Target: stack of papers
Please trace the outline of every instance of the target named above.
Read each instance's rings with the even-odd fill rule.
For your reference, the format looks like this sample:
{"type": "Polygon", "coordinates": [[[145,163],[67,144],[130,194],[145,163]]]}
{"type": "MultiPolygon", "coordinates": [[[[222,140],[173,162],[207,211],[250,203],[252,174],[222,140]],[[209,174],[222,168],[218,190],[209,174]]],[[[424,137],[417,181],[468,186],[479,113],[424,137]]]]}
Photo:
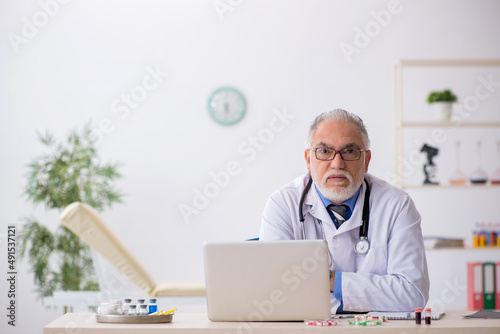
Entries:
{"type": "Polygon", "coordinates": [[[427,236],[423,238],[424,242],[424,247],[429,249],[432,248],[444,248],[457,247],[462,248],[465,246],[464,239],[458,239],[441,237],[431,236],[427,236]]]}
{"type": "Polygon", "coordinates": [[[496,311],[488,310],[480,310],[475,313],[469,315],[463,316],[461,317],[466,318],[470,318],[489,319],[500,319],[500,312],[496,311]]]}

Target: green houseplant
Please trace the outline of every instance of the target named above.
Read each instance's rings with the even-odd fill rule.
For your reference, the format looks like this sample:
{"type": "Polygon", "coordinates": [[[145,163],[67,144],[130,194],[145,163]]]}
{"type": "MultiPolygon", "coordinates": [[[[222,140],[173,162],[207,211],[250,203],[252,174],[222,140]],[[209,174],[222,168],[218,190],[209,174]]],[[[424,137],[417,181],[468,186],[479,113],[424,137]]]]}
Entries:
{"type": "Polygon", "coordinates": [[[434,118],[438,121],[449,121],[451,118],[452,107],[452,103],[457,102],[457,97],[450,89],[446,89],[441,91],[434,91],[430,92],[427,98],[427,102],[431,105],[434,113],[434,118]]]}
{"type": "MultiPolygon", "coordinates": [[[[48,131],[43,135],[39,134],[39,139],[50,152],[37,157],[28,165],[27,182],[24,195],[35,205],[42,204],[48,209],[56,209],[60,211],[75,201],[85,202],[99,211],[122,201],[122,195],[113,186],[113,182],[122,176],[118,173],[119,163],[100,163],[91,135],[90,126],[85,126],[81,133],[73,129],[68,136],[66,142],[56,143],[52,134],[48,131]]],[[[98,291],[98,287],[88,246],[67,228],[60,225],[54,233],[34,218],[26,218],[26,223],[22,228],[19,238],[20,254],[21,258],[27,257],[34,273],[34,281],[40,297],[51,296],[55,290],[70,291],[98,291]]]]}

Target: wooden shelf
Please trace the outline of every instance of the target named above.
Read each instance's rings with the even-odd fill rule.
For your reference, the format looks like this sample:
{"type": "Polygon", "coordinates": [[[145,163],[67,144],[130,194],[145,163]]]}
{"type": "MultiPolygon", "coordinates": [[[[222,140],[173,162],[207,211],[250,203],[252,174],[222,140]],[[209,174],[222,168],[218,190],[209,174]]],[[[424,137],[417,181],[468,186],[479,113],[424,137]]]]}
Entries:
{"type": "Polygon", "coordinates": [[[483,184],[473,185],[469,184],[465,185],[452,185],[448,184],[438,185],[434,185],[428,184],[430,185],[403,185],[402,189],[457,189],[461,189],[465,188],[474,189],[500,189],[500,185],[483,184]]]}
{"type": "Polygon", "coordinates": [[[450,128],[455,127],[465,128],[486,127],[500,127],[500,122],[495,121],[495,122],[491,121],[475,122],[452,122],[454,121],[446,122],[420,122],[409,121],[401,123],[400,126],[405,127],[427,128],[444,127],[448,127],[450,128]]]}
{"type": "Polygon", "coordinates": [[[453,258],[457,257],[461,259],[456,261],[464,262],[464,266],[468,262],[487,262],[492,261],[497,262],[494,258],[497,258],[500,252],[500,247],[489,247],[475,248],[469,245],[464,246],[466,247],[451,247],[429,248],[425,248],[426,253],[430,255],[427,256],[439,256],[434,261],[440,257],[444,257],[453,258]]]}
{"type": "Polygon", "coordinates": [[[468,251],[466,252],[475,251],[482,252],[482,251],[486,252],[487,251],[500,251],[500,246],[498,247],[476,247],[467,246],[463,247],[447,247],[429,248],[425,248],[426,251],[468,251]]]}
{"type": "Polygon", "coordinates": [[[500,59],[401,59],[398,63],[399,66],[412,67],[428,67],[432,66],[445,67],[469,67],[496,66],[500,66],[500,59]]]}

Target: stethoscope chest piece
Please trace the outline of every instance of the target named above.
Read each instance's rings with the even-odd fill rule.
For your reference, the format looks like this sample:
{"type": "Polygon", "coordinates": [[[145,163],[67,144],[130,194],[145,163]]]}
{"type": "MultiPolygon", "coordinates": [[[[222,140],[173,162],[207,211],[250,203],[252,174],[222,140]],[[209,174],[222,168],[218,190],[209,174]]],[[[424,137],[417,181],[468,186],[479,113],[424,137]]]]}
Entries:
{"type": "Polygon", "coordinates": [[[358,254],[363,255],[367,253],[369,251],[370,245],[366,237],[361,237],[355,242],[354,247],[354,251],[358,254]]]}

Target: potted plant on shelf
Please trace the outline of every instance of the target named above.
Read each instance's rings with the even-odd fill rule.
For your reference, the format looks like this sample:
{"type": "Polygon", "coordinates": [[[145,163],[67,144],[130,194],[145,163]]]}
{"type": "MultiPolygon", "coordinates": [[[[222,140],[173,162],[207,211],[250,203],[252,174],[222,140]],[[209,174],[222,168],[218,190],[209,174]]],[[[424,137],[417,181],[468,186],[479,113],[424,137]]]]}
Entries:
{"type": "MultiPolygon", "coordinates": [[[[25,195],[34,205],[43,204],[46,209],[56,209],[60,211],[70,204],[76,201],[85,202],[99,211],[121,201],[122,195],[114,189],[112,182],[121,177],[118,171],[119,165],[115,163],[104,164],[100,162],[90,134],[90,128],[86,125],[81,134],[74,130],[70,132],[66,142],[57,144],[53,137],[48,131],[43,135],[38,134],[40,141],[49,149],[50,153],[39,156],[32,160],[28,166],[27,183],[25,190],[25,195]]],[[[36,219],[31,217],[25,219],[26,223],[22,228],[19,237],[20,254],[21,258],[27,256],[29,262],[32,267],[36,289],[40,297],[51,296],[54,291],[95,291],[99,290],[89,249],[74,233],[61,224],[54,233],[36,219]]]]}
{"type": "Polygon", "coordinates": [[[457,101],[457,97],[450,89],[446,89],[442,91],[433,91],[428,95],[427,100],[433,110],[435,120],[440,121],[450,121],[451,117],[452,109],[452,104],[457,101]]]}

